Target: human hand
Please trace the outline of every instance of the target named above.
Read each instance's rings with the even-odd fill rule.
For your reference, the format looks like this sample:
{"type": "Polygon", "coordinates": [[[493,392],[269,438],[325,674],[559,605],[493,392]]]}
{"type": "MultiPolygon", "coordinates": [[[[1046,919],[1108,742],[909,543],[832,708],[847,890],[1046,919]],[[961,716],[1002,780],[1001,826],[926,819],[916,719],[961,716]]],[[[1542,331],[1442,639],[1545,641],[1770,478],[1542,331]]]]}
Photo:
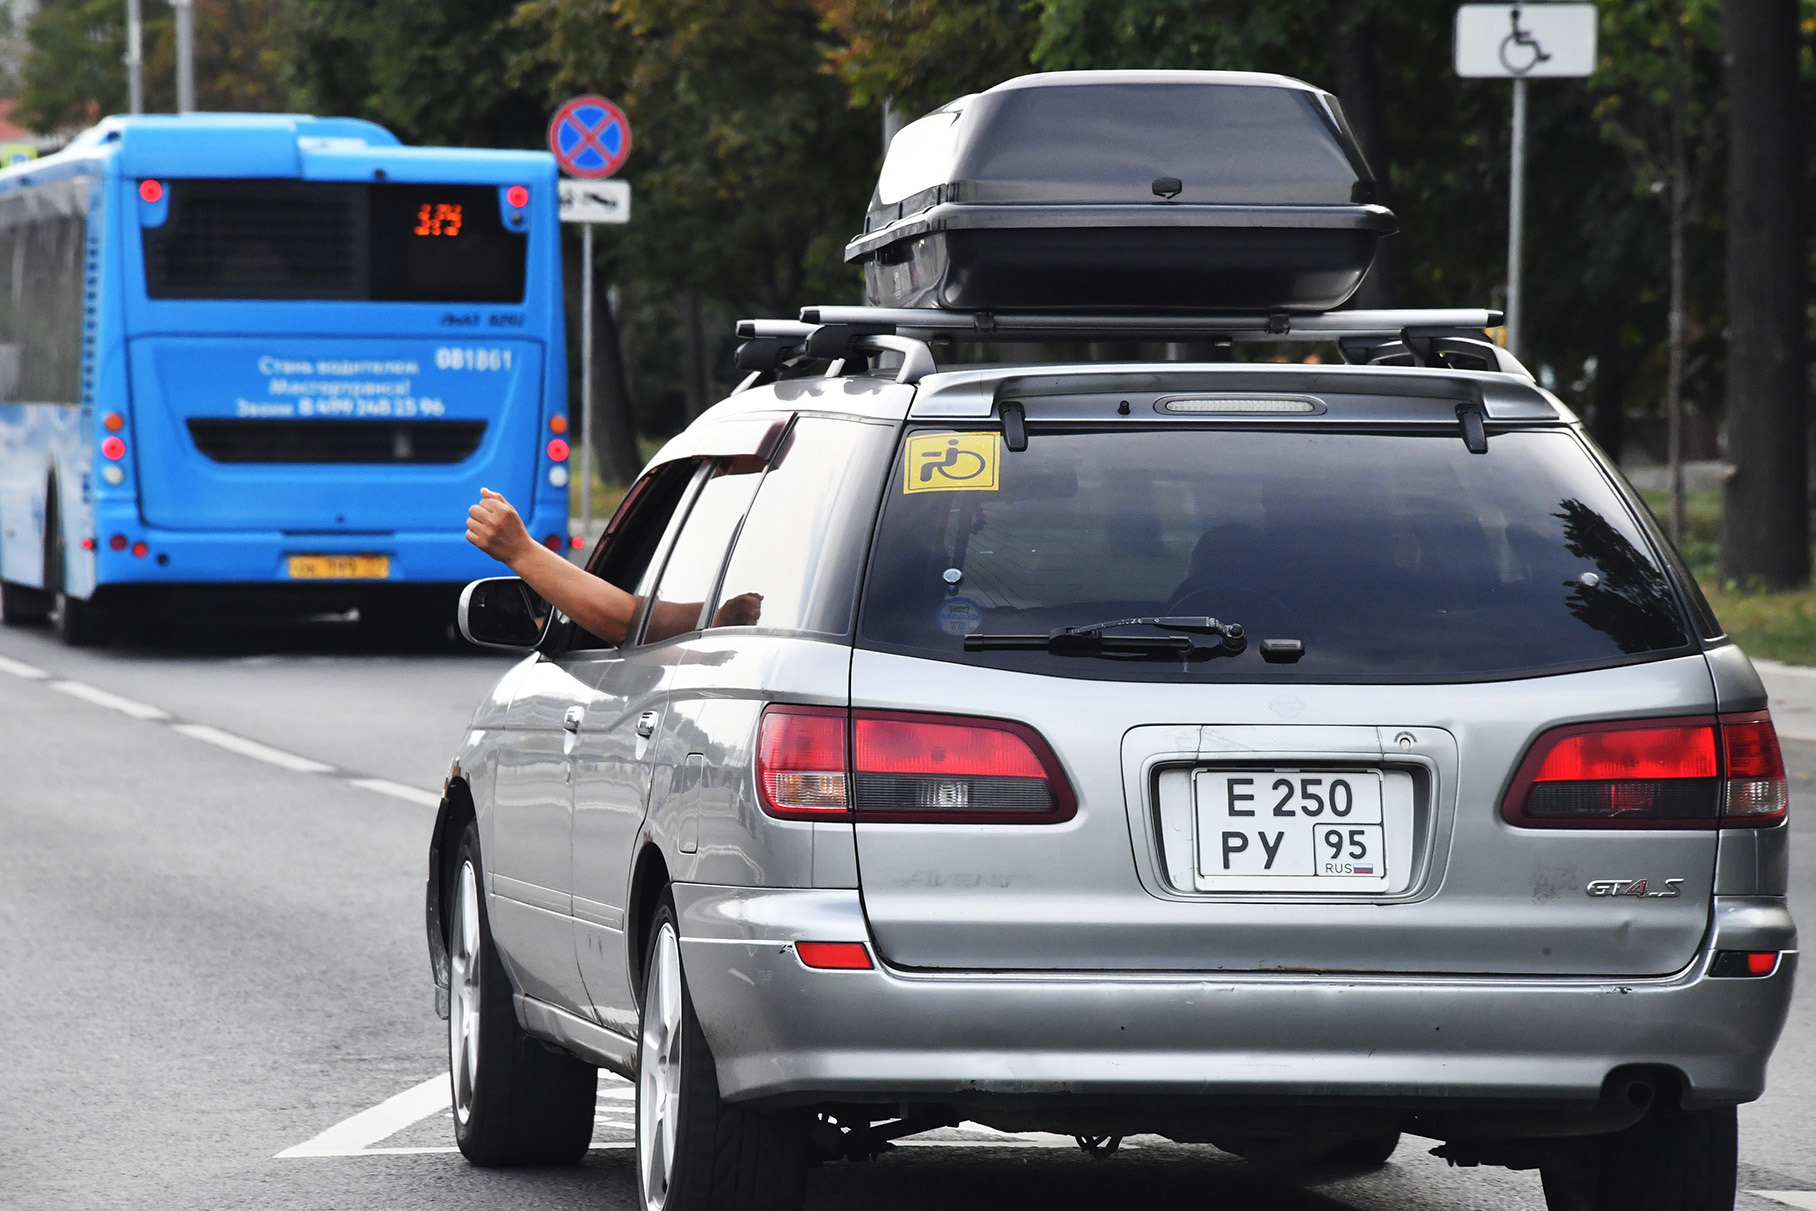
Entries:
{"type": "Polygon", "coordinates": [[[467,540],[501,562],[512,566],[529,550],[536,546],[515,509],[501,494],[481,488],[481,501],[470,508],[466,533],[467,540]]]}
{"type": "Polygon", "coordinates": [[[714,613],[711,623],[712,627],[756,625],[760,616],[763,597],[760,593],[749,592],[731,598],[723,602],[714,613]]]}

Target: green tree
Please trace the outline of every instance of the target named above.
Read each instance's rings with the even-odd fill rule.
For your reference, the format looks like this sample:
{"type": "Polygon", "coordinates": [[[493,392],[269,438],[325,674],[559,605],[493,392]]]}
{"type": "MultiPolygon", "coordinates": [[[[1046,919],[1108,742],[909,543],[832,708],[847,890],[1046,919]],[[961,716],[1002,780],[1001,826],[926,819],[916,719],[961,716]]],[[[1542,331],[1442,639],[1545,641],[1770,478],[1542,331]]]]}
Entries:
{"type": "MultiPolygon", "coordinates": [[[[21,120],[43,132],[79,127],[126,108],[125,6],[117,0],[46,0],[25,26],[27,54],[22,75],[19,112],[21,120]]],[[[277,111],[291,107],[290,66],[284,52],[285,0],[198,0],[196,18],[197,105],[204,110],[277,111]]],[[[146,106],[152,112],[175,110],[175,64],[173,20],[167,6],[148,2],[144,32],[146,106]]]]}
{"type": "Polygon", "coordinates": [[[407,142],[436,145],[542,148],[549,98],[540,80],[523,78],[521,66],[533,61],[538,51],[534,33],[514,23],[515,0],[447,0],[429,5],[409,0],[288,0],[286,38],[291,68],[301,103],[313,112],[364,117],[386,126],[407,142]]]}

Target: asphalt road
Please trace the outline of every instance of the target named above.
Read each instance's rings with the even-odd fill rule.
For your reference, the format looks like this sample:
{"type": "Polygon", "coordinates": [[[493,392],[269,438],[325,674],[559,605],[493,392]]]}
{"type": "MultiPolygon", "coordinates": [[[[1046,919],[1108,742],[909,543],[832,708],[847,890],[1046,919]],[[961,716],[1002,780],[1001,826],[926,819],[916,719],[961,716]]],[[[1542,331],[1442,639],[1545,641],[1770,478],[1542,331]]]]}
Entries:
{"type": "MultiPolygon", "coordinates": [[[[507,665],[501,657],[373,652],[344,626],[322,625],[180,635],[152,648],[75,652],[32,630],[0,635],[0,1208],[615,1208],[635,1205],[624,1085],[603,1086],[596,1148],[581,1167],[557,1171],[479,1171],[454,1154],[442,1087],[444,1024],[434,1015],[419,904],[434,791],[474,704],[507,665]]],[[[812,1209],[1176,1206],[1437,1211],[1543,1208],[1536,1174],[1447,1167],[1412,1137],[1381,1171],[1264,1177],[1217,1150],[1136,1140],[1114,1157],[1095,1161],[1068,1145],[967,1131],[896,1151],[869,1165],[828,1165],[812,1177],[812,1209]]],[[[1816,1207],[1816,1002],[1805,992],[1780,1045],[1766,1099],[1742,1110],[1742,1185],[1741,1208],[1816,1207]]],[[[1816,929],[1816,743],[1788,742],[1796,822],[1793,909],[1816,929]]]]}

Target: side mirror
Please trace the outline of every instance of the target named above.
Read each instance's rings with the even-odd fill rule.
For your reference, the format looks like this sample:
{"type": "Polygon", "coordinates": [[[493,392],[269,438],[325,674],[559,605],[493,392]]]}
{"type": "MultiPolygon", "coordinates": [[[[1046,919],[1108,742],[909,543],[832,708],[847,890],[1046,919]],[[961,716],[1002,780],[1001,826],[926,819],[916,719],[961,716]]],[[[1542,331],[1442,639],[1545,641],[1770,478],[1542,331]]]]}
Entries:
{"type": "Polygon", "coordinates": [[[458,605],[458,624],[463,637],[480,646],[515,649],[535,648],[546,634],[552,615],[551,607],[519,577],[479,579],[466,585],[458,605]]]}

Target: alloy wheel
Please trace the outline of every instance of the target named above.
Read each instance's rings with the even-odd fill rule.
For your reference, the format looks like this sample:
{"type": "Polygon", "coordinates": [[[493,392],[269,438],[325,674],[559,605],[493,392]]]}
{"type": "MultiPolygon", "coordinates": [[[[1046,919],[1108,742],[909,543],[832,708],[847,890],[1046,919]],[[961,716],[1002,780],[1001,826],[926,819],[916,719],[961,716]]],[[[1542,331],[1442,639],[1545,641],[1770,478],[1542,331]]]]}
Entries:
{"type": "Polygon", "coordinates": [[[453,1108],[457,1121],[464,1125],[471,1116],[479,1062],[481,974],[481,925],[476,873],[471,860],[462,864],[456,896],[450,952],[450,976],[449,1049],[453,1108]]]}
{"type": "Polygon", "coordinates": [[[659,1211],[666,1205],[673,1174],[680,1110],[683,1012],[680,962],[673,923],[665,921],[660,925],[653,950],[642,1018],[638,1071],[637,1140],[640,1185],[645,1209],[659,1211]]]}

